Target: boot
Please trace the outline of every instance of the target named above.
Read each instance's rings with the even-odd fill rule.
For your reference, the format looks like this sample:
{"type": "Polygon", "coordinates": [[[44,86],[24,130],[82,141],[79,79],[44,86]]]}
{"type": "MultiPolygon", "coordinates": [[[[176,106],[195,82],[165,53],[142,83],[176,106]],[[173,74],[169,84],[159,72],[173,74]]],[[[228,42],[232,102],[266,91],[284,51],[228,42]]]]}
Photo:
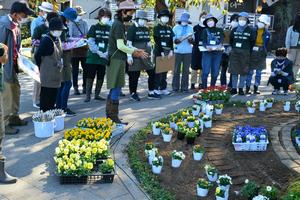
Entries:
{"type": "Polygon", "coordinates": [[[14,135],[18,134],[19,130],[20,129],[16,129],[10,126],[5,126],[5,135],[14,135]]]}
{"type": "Polygon", "coordinates": [[[105,101],[105,98],[101,97],[100,94],[103,83],[103,79],[97,79],[96,83],[95,94],[95,100],[105,101]]]}
{"type": "Polygon", "coordinates": [[[9,120],[9,125],[12,126],[25,126],[29,123],[27,121],[20,119],[21,118],[17,115],[14,115],[10,117],[9,120]]]}
{"type": "Polygon", "coordinates": [[[123,122],[121,121],[118,116],[119,110],[119,101],[114,101],[109,98],[106,101],[106,114],[107,118],[109,118],[114,122],[118,124],[122,124],[126,125],[129,123],[123,122]]]}
{"type": "Polygon", "coordinates": [[[0,183],[7,184],[12,184],[17,182],[17,179],[16,178],[9,175],[5,170],[5,160],[0,160],[0,183]]]}
{"type": "Polygon", "coordinates": [[[237,93],[237,89],[233,88],[230,90],[230,94],[232,95],[236,95],[237,93]]]}
{"type": "Polygon", "coordinates": [[[191,90],[195,90],[196,88],[195,89],[195,84],[193,82],[191,85],[191,90]]]}
{"type": "Polygon", "coordinates": [[[243,88],[239,88],[238,94],[241,95],[245,95],[244,90],[243,92],[243,88]]]}
{"type": "Polygon", "coordinates": [[[78,89],[78,87],[74,87],[74,95],[80,95],[80,93],[78,89]]]}
{"type": "Polygon", "coordinates": [[[260,91],[258,91],[258,86],[254,85],[254,94],[260,94],[260,91]]]}
{"type": "Polygon", "coordinates": [[[85,98],[84,102],[90,102],[91,98],[91,93],[93,85],[93,79],[87,79],[86,82],[86,100],[85,98]]]}
{"type": "Polygon", "coordinates": [[[250,87],[248,86],[246,86],[246,94],[251,94],[250,89],[250,87]]]}

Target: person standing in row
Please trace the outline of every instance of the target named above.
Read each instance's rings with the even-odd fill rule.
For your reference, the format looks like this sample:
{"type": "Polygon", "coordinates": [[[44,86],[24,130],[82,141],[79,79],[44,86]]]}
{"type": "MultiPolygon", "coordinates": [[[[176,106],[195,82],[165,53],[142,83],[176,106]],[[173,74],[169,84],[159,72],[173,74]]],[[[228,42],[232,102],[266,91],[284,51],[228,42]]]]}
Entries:
{"type": "Polygon", "coordinates": [[[0,17],[0,42],[8,46],[8,62],[3,66],[4,81],[3,102],[3,109],[5,124],[5,130],[6,134],[17,134],[19,130],[12,127],[13,126],[23,126],[27,125],[27,121],[21,119],[19,115],[20,101],[20,95],[21,91],[18,76],[19,71],[17,61],[18,57],[18,53],[21,45],[21,31],[19,25],[25,22],[28,16],[34,14],[33,10],[30,9],[28,5],[25,1],[15,1],[11,7],[10,14],[6,15],[0,17]]]}
{"type": "Polygon", "coordinates": [[[196,25],[193,27],[194,35],[194,42],[192,51],[191,70],[192,68],[191,75],[191,90],[192,90],[196,89],[197,77],[199,76],[198,81],[198,87],[199,89],[202,88],[202,53],[199,49],[200,46],[203,46],[202,38],[202,33],[205,28],[204,24],[203,23],[207,14],[206,12],[202,12],[200,15],[200,23],[196,25]],[[198,74],[199,71],[199,75],[198,74]]]}
{"type": "MultiPolygon", "coordinates": [[[[72,51],[70,50],[63,50],[63,65],[64,65],[62,73],[62,81],[61,86],[58,92],[57,97],[56,104],[56,108],[64,110],[67,116],[74,116],[77,114],[76,113],[69,109],[68,106],[68,101],[69,97],[70,89],[72,86],[72,64],[71,66],[72,51]]],[[[67,42],[70,37],[69,33],[68,24],[69,23],[74,21],[77,17],[77,11],[73,8],[68,8],[62,13],[61,18],[66,29],[62,32],[61,39],[62,42],[67,42]]]]}
{"type": "MultiPolygon", "coordinates": [[[[74,95],[80,95],[80,93],[78,87],[78,86],[79,65],[80,63],[83,71],[83,83],[82,85],[83,89],[83,93],[85,93],[86,87],[86,65],[87,49],[88,51],[87,46],[82,47],[78,48],[72,50],[72,57],[71,61],[72,65],[72,75],[73,81],[74,95]]],[[[78,15],[75,21],[70,22],[69,25],[69,33],[71,38],[86,38],[88,31],[88,25],[86,21],[82,19],[82,16],[87,13],[81,8],[83,7],[79,6],[75,6],[78,15]]]]}
{"type": "Polygon", "coordinates": [[[125,46],[125,27],[124,23],[131,21],[133,15],[136,9],[136,8],[133,2],[129,0],[127,0],[120,3],[118,7],[116,16],[111,28],[109,38],[108,47],[109,65],[107,68],[107,88],[110,90],[107,98],[106,107],[106,116],[116,123],[123,124],[128,124],[121,121],[118,116],[119,112],[119,100],[121,89],[125,84],[125,69],[127,58],[127,54],[130,54],[134,57],[148,58],[148,54],[144,50],[138,49],[131,47],[125,46]]]}
{"type": "Polygon", "coordinates": [[[36,63],[40,70],[41,89],[40,98],[40,110],[45,112],[55,108],[55,104],[58,91],[61,85],[61,75],[63,67],[62,52],[62,48],[60,38],[62,32],[65,28],[62,21],[59,17],[53,17],[49,23],[49,27],[50,33],[48,33],[43,37],[39,46],[36,52],[35,57],[36,63]]]}
{"type": "Polygon", "coordinates": [[[193,35],[193,27],[189,25],[190,21],[189,22],[190,16],[188,13],[183,13],[179,21],[179,24],[177,25],[173,28],[174,36],[174,42],[176,45],[174,50],[175,54],[175,67],[173,73],[173,79],[172,84],[173,92],[178,92],[180,88],[181,92],[188,92],[189,82],[189,70],[191,63],[192,53],[193,35]],[[182,73],[181,82],[180,79],[180,74],[182,73]]]}
{"type": "Polygon", "coordinates": [[[268,28],[270,24],[270,19],[268,15],[264,14],[260,16],[258,20],[257,25],[254,29],[254,32],[256,36],[255,46],[253,47],[251,51],[250,64],[250,68],[249,73],[247,77],[246,84],[246,94],[251,94],[250,89],[253,73],[254,75],[254,70],[256,71],[254,87],[253,94],[259,94],[261,93],[257,90],[261,82],[262,70],[266,69],[266,64],[267,50],[268,44],[270,40],[270,33],[268,30],[268,28]]]}
{"type": "Polygon", "coordinates": [[[202,78],[202,85],[204,89],[207,88],[207,83],[208,76],[211,72],[211,82],[210,86],[215,86],[219,74],[221,61],[222,57],[222,50],[223,46],[224,34],[223,29],[216,27],[216,25],[218,21],[213,15],[209,14],[208,14],[205,19],[204,24],[206,28],[202,33],[203,45],[203,46],[208,50],[203,52],[202,67],[203,65],[202,78]]]}
{"type": "Polygon", "coordinates": [[[106,8],[100,8],[98,15],[99,22],[91,27],[87,35],[88,40],[89,50],[87,56],[87,69],[86,92],[86,97],[85,102],[90,102],[93,85],[94,80],[97,74],[96,86],[95,91],[95,100],[104,100],[106,99],[100,96],[101,90],[104,80],[106,69],[108,62],[108,44],[110,28],[109,23],[111,19],[111,11],[106,8]]]}
{"type": "MultiPolygon", "coordinates": [[[[147,59],[139,58],[134,58],[128,54],[127,61],[129,65],[128,69],[129,81],[129,86],[131,98],[136,101],[140,101],[140,97],[138,95],[137,90],[139,77],[142,70],[146,70],[148,77],[148,99],[161,99],[154,91],[155,85],[155,74],[154,67],[151,61],[151,59],[149,56],[147,59]]],[[[127,33],[127,42],[128,46],[137,48],[145,50],[150,56],[151,52],[150,32],[148,27],[146,27],[147,23],[147,13],[142,10],[137,10],[136,15],[134,23],[128,28],[127,33]]]]}
{"type": "Polygon", "coordinates": [[[32,20],[30,27],[31,36],[33,36],[35,29],[39,26],[45,23],[47,18],[47,14],[51,12],[53,12],[53,5],[51,3],[47,2],[42,2],[40,6],[38,8],[39,10],[38,17],[32,20]]]}
{"type": "Polygon", "coordinates": [[[234,95],[238,93],[240,95],[245,95],[243,90],[249,69],[250,61],[250,52],[253,45],[255,41],[255,35],[252,29],[249,25],[248,13],[244,12],[240,12],[238,20],[238,27],[232,30],[230,36],[230,44],[232,48],[229,58],[229,72],[232,76],[232,85],[231,94],[234,95]],[[240,89],[237,93],[237,86],[240,89]],[[238,77],[239,79],[239,86],[238,83],[238,77]]]}
{"type": "MultiPolygon", "coordinates": [[[[154,62],[156,59],[156,57],[161,57],[170,59],[173,55],[174,48],[173,44],[173,40],[174,34],[172,28],[167,24],[170,22],[170,18],[172,17],[171,13],[167,10],[162,10],[157,16],[159,21],[157,25],[154,26],[153,35],[155,44],[154,49],[154,62]]],[[[167,89],[167,72],[163,72],[165,73],[156,73],[155,82],[156,82],[155,87],[155,93],[159,95],[170,95],[171,93],[167,89]]]]}

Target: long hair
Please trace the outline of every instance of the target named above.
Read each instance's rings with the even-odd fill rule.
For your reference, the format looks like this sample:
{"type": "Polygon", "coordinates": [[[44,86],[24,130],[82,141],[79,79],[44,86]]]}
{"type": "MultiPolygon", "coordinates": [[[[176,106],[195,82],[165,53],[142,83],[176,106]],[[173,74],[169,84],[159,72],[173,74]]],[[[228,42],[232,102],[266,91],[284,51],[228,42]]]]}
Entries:
{"type": "Polygon", "coordinates": [[[295,19],[293,27],[293,31],[296,31],[300,33],[300,14],[298,14],[295,19]]]}

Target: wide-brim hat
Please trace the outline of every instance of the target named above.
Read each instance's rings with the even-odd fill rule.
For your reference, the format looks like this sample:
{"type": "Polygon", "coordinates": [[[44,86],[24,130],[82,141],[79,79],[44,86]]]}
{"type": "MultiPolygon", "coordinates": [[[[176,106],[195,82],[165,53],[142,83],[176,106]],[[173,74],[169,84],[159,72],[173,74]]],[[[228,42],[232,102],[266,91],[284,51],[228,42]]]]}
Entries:
{"type": "Polygon", "coordinates": [[[179,23],[184,22],[186,22],[190,24],[193,23],[189,20],[190,18],[190,14],[186,13],[182,13],[182,14],[179,20],[178,21],[179,23]]]}
{"type": "Polygon", "coordinates": [[[42,3],[39,7],[40,10],[47,12],[53,12],[53,5],[51,3],[47,2],[42,2],[42,3]]]}
{"type": "Polygon", "coordinates": [[[271,20],[269,16],[265,14],[263,14],[258,18],[258,22],[259,21],[269,26],[271,24],[270,20],[271,20]]]}
{"type": "Polygon", "coordinates": [[[77,12],[77,15],[81,16],[87,13],[86,10],[85,12],[81,6],[76,6],[75,8],[77,12]]]}
{"type": "Polygon", "coordinates": [[[146,12],[143,10],[137,10],[136,13],[135,18],[137,19],[141,19],[148,20],[147,16],[147,12],[146,12]]]}
{"type": "Polygon", "coordinates": [[[130,0],[126,0],[126,1],[121,2],[118,7],[117,11],[124,10],[136,10],[137,8],[134,2],[130,0]]]}
{"type": "Polygon", "coordinates": [[[60,14],[63,16],[67,19],[71,21],[75,21],[78,15],[77,16],[77,11],[73,8],[68,8],[62,13],[60,14]]]}
{"type": "Polygon", "coordinates": [[[166,10],[163,10],[159,12],[157,17],[160,18],[163,16],[173,17],[172,16],[172,15],[169,10],[165,9],[166,10]]]}
{"type": "Polygon", "coordinates": [[[203,23],[206,27],[207,26],[207,22],[209,19],[213,19],[216,25],[218,23],[218,19],[211,14],[208,14],[205,18],[205,19],[203,23]]]}
{"type": "Polygon", "coordinates": [[[52,18],[49,22],[49,29],[50,31],[59,30],[65,30],[66,28],[64,25],[62,20],[60,19],[62,18],[56,17],[52,18]]]}
{"type": "Polygon", "coordinates": [[[18,11],[25,14],[26,15],[34,15],[35,13],[29,6],[27,2],[22,0],[23,1],[15,1],[12,5],[12,7],[18,8],[15,10],[19,10],[18,11]]]}

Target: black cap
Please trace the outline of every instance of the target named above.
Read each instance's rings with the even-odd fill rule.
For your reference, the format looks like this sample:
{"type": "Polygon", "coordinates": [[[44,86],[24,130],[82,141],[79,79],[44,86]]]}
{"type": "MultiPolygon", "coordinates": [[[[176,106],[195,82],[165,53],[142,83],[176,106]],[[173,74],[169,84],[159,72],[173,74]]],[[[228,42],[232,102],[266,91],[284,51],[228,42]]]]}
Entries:
{"type": "Polygon", "coordinates": [[[157,17],[160,18],[163,16],[173,17],[171,16],[173,15],[169,12],[170,11],[166,9],[161,11],[160,11],[157,17]]]}
{"type": "Polygon", "coordinates": [[[49,22],[49,29],[50,31],[57,30],[64,30],[65,28],[61,19],[62,18],[56,17],[52,18],[49,22]]]}
{"type": "Polygon", "coordinates": [[[230,22],[235,21],[233,20],[238,21],[239,15],[235,13],[236,14],[233,14],[230,18],[230,22]]]}
{"type": "Polygon", "coordinates": [[[27,2],[22,0],[21,1],[17,1],[12,4],[10,12],[11,14],[16,13],[24,13],[26,15],[34,15],[34,11],[29,7],[27,2]]]}

